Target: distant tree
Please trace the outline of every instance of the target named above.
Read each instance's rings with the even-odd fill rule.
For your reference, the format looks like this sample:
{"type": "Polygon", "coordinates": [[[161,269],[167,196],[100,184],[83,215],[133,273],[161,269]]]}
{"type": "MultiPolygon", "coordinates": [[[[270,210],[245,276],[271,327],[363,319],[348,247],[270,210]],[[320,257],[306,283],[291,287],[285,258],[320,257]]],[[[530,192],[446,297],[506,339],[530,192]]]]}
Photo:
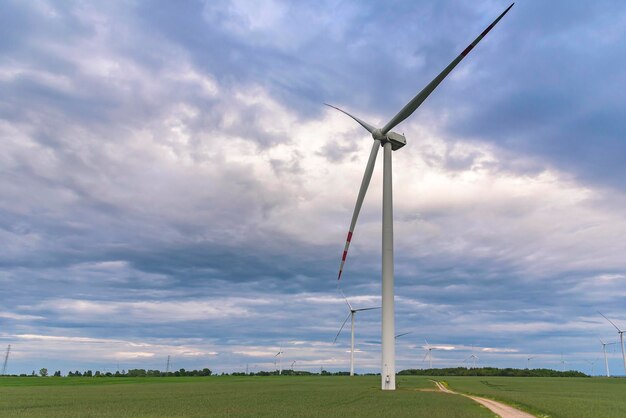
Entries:
{"type": "Polygon", "coordinates": [[[80,371],[76,370],[74,374],[74,375],[79,377],[83,375],[82,374],[80,371]]]}
{"type": "Polygon", "coordinates": [[[30,376],[37,376],[34,370],[32,370],[32,372],[30,376]]]}
{"type": "Polygon", "coordinates": [[[55,377],[61,377],[61,371],[59,370],[57,371],[55,371],[54,374],[55,377]]]}
{"type": "Polygon", "coordinates": [[[94,375],[96,377],[101,377],[102,375],[100,371],[96,371],[94,375]]]}
{"type": "Polygon", "coordinates": [[[91,370],[87,370],[83,375],[83,376],[88,377],[92,377],[93,375],[92,371],[91,370]]]}

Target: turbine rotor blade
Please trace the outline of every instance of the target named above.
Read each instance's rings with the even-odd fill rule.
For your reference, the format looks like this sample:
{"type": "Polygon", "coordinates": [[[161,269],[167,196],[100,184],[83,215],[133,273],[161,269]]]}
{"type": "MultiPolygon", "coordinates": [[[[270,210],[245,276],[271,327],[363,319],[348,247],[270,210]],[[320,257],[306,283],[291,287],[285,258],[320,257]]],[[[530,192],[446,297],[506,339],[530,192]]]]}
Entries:
{"type": "Polygon", "coordinates": [[[619,333],[620,333],[624,332],[619,328],[608,318],[605,315],[598,311],[599,314],[601,315],[616,328],[619,333]]]}
{"type": "Polygon", "coordinates": [[[325,105],[335,109],[345,114],[350,117],[354,120],[371,133],[376,129],[373,126],[362,120],[337,107],[334,106],[327,103],[324,103],[325,105]]]}
{"type": "Polygon", "coordinates": [[[372,148],[370,154],[360,188],[352,218],[343,253],[337,280],[340,280],[350,244],[357,220],[360,211],[371,179],[376,160],[377,153],[380,146],[380,140],[375,140],[372,148]]]}
{"type": "Polygon", "coordinates": [[[350,317],[352,313],[349,313],[345,320],[344,321],[339,331],[333,341],[333,345],[335,343],[337,339],[344,327],[350,317]]]}
{"type": "Polygon", "coordinates": [[[425,87],[397,114],[383,127],[381,131],[384,136],[386,134],[392,129],[412,114],[426,99],[437,87],[443,80],[458,64],[483,38],[500,20],[511,8],[515,4],[513,3],[496,19],[456,58],[436,77],[425,87]]]}
{"type": "Polygon", "coordinates": [[[354,312],[363,311],[379,309],[381,309],[381,307],[372,307],[368,308],[365,308],[355,309],[354,312]]]}
{"type": "Polygon", "coordinates": [[[354,310],[352,306],[349,302],[347,298],[341,288],[339,288],[339,290],[341,293],[351,312],[352,311],[354,310]]]}
{"type": "Polygon", "coordinates": [[[412,332],[404,332],[406,333],[402,333],[395,336],[396,339],[405,335],[407,335],[411,333],[412,332]]]}

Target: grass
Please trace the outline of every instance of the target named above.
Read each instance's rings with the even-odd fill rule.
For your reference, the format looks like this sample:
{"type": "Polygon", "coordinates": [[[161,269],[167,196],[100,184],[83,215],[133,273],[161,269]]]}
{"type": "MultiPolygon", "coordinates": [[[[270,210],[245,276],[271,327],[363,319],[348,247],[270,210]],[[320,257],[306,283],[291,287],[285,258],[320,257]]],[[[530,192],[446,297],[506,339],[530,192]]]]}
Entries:
{"type": "Polygon", "coordinates": [[[250,417],[331,417],[335,416],[382,417],[419,416],[437,418],[468,418],[493,417],[490,412],[468,399],[420,389],[430,389],[434,386],[424,377],[397,377],[399,391],[385,393],[379,389],[380,378],[375,376],[345,377],[324,377],[272,376],[267,377],[113,378],[0,378],[0,416],[15,417],[250,417]]]}
{"type": "Polygon", "coordinates": [[[620,378],[529,378],[501,377],[442,377],[437,379],[446,382],[452,390],[456,391],[495,399],[527,411],[541,417],[557,418],[561,417],[592,418],[600,417],[607,418],[613,417],[620,418],[626,417],[626,379],[620,378]]]}

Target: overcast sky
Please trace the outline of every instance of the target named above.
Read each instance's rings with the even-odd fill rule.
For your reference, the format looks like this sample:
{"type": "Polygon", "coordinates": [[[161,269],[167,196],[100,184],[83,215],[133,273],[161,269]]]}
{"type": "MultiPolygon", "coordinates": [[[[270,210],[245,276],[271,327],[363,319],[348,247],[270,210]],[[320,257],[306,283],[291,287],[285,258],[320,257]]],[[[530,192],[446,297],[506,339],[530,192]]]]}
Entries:
{"type": "MultiPolygon", "coordinates": [[[[348,370],[349,334],[333,339],[348,311],[336,288],[336,276],[348,226],[372,140],[368,133],[346,116],[322,104],[327,101],[381,127],[510,4],[506,1],[353,1],[61,2],[4,0],[0,17],[0,352],[12,344],[8,373],[21,373],[45,367],[51,370],[154,368],[165,370],[168,354],[175,369],[208,367],[219,372],[274,369],[274,355],[282,344],[285,365],[305,370],[348,370]]],[[[558,1],[520,0],[411,118],[395,129],[406,135],[408,144],[393,155],[396,267],[396,331],[410,333],[397,341],[398,370],[422,366],[424,339],[441,349],[434,352],[434,367],[458,366],[474,352],[482,365],[506,367],[534,367],[566,368],[592,372],[589,362],[602,357],[600,338],[616,342],[618,332],[597,313],[598,309],[626,328],[626,190],[626,100],[626,9],[620,1],[558,1]]],[[[341,282],[345,293],[357,308],[380,304],[382,157],[380,153],[341,282]]],[[[380,311],[366,311],[357,316],[357,372],[379,370],[380,311]]],[[[624,374],[619,349],[608,352],[613,374],[624,374]]]]}

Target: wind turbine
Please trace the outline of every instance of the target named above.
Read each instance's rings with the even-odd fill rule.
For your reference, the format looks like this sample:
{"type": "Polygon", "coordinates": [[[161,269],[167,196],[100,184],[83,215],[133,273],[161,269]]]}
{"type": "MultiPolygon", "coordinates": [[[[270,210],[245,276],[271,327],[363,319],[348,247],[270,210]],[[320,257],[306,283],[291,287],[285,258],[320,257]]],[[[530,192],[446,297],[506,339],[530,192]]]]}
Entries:
{"type": "Polygon", "coordinates": [[[622,354],[625,372],[626,372],[626,357],[623,338],[624,330],[621,329],[614,323],[604,315],[602,313],[598,312],[601,315],[609,322],[615,327],[618,332],[620,339],[620,343],[622,354]]]}
{"type": "Polygon", "coordinates": [[[432,350],[435,350],[436,348],[429,345],[429,343],[425,340],[424,340],[426,344],[425,349],[427,351],[422,362],[423,363],[428,357],[429,363],[429,369],[432,369],[432,350]]]}
{"type": "Polygon", "coordinates": [[[283,374],[282,373],[282,357],[284,353],[282,349],[282,345],[281,345],[278,352],[275,355],[275,365],[276,363],[276,358],[278,359],[279,367],[279,375],[283,374]]]}
{"type": "Polygon", "coordinates": [[[615,342],[607,343],[600,339],[600,343],[601,342],[604,355],[606,372],[607,377],[610,377],[610,374],[608,362],[606,351],[606,346],[609,345],[616,344],[615,342]]]}
{"type": "MultiPolygon", "coordinates": [[[[471,359],[473,360],[473,368],[476,368],[476,361],[480,358],[474,354],[472,354],[466,358],[463,362],[466,362],[471,359]]],[[[469,367],[469,362],[468,365],[469,367]]]]}
{"type": "Polygon", "coordinates": [[[586,362],[590,364],[591,368],[591,376],[594,376],[595,367],[595,363],[596,363],[598,359],[597,358],[593,360],[586,360],[586,362]]]}
{"type": "Polygon", "coordinates": [[[529,357],[527,359],[527,369],[529,369],[529,366],[530,360],[536,358],[533,356],[529,357]]]}
{"type": "Polygon", "coordinates": [[[336,342],[348,319],[351,319],[351,346],[350,369],[350,376],[354,376],[354,344],[355,340],[354,338],[355,320],[355,316],[356,312],[378,309],[381,307],[375,307],[355,309],[352,306],[341,290],[339,289],[342,295],[348,306],[350,312],[344,321],[342,325],[333,342],[334,343],[336,342]]]}
{"type": "Polygon", "coordinates": [[[349,247],[361,207],[371,179],[379,147],[383,147],[384,151],[383,166],[383,215],[382,238],[382,344],[381,367],[381,385],[383,390],[395,390],[395,371],[394,288],[393,242],[393,209],[392,186],[392,151],[396,151],[406,145],[406,137],[391,130],[407,118],[419,107],[444,79],[459,63],[486,35],[512,7],[514,2],[499,16],[437,76],[408,103],[385,125],[381,128],[376,128],[368,123],[334,106],[328,105],[342,112],[356,121],[372,135],[374,141],[361,184],[346,240],[338,274],[338,280],[340,280],[349,247]]]}

